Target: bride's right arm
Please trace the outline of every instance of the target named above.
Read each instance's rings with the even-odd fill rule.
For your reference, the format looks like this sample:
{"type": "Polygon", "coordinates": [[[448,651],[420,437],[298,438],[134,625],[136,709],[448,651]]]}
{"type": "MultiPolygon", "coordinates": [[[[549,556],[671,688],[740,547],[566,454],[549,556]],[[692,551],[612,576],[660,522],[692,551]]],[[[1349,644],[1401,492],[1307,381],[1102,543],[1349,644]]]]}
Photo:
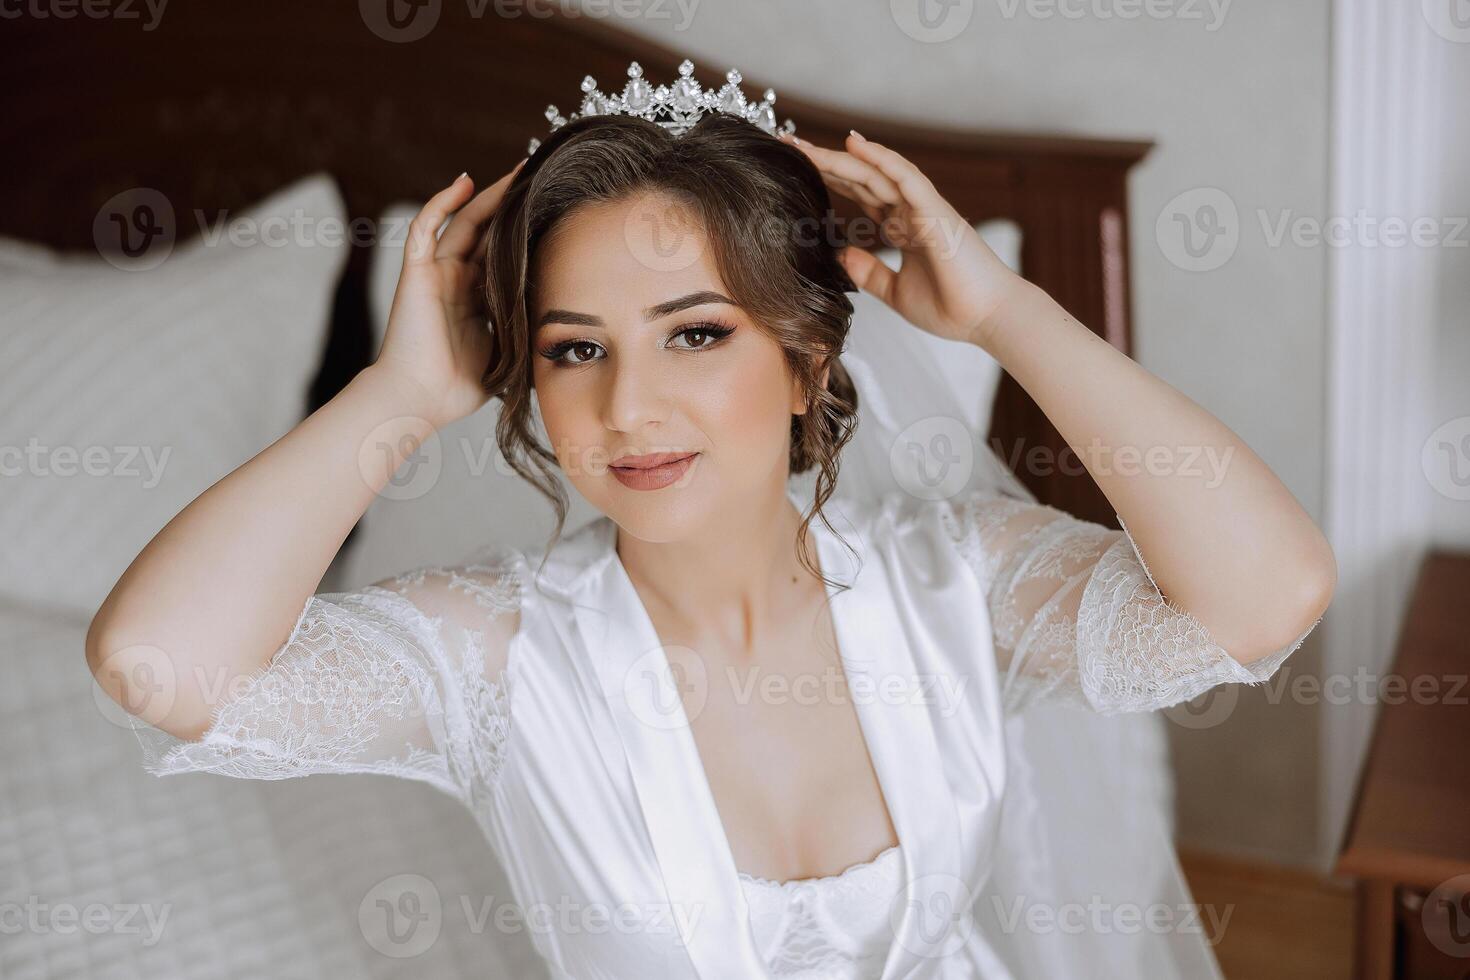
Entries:
{"type": "Polygon", "coordinates": [[[209,488],[170,521],[129,565],[93,618],[86,640],[87,661],[102,689],[126,709],[178,738],[198,738],[208,726],[219,694],[260,669],[281,646],[349,532],[409,451],[433,431],[413,387],[374,365],[359,373],[338,395],[274,443],[209,488]],[[168,697],[149,696],[160,671],[173,674],[168,697]]]}
{"type": "MultiPolygon", "coordinates": [[[[377,488],[368,473],[393,473],[398,459],[359,472],[356,447],[385,441],[397,454],[402,438],[381,438],[384,416],[416,417],[415,405],[393,381],[369,369],[297,428],[205,492],[170,522],[129,567],[91,624],[86,657],[101,688],[152,727],[135,727],[147,769],[158,775],[204,771],[245,778],[277,779],[316,773],[371,772],[422,780],[467,803],[473,786],[494,781],[510,726],[509,654],[519,627],[520,556],[511,549],[482,548],[470,561],[451,567],[422,567],[350,592],[312,594],[322,572],[377,488]]],[[[406,420],[387,429],[409,435],[417,423],[406,420]]]]}
{"type": "MultiPolygon", "coordinates": [[[[285,435],[205,491],[161,529],[125,571],[93,618],[85,644],[88,663],[101,688],[127,710],[177,739],[203,738],[229,694],[288,650],[313,611],[312,596],[352,527],[409,454],[436,429],[477,410],[487,399],[480,382],[489,361],[491,342],[478,289],[481,230],[498,205],[515,169],[472,198],[473,182],[463,175],[428,201],[411,224],[382,351],[373,365],[360,372],[340,393],[285,435]]],[[[400,641],[425,656],[436,641],[421,623],[400,641]]],[[[337,640],[345,663],[373,644],[342,635],[337,640]]],[[[324,604],[316,611],[340,633],[355,620],[330,614],[324,604]]],[[[387,589],[378,589],[377,612],[392,618],[387,589]]],[[[395,632],[395,623],[384,621],[376,626],[384,638],[395,632]]]]}
{"type": "MultiPolygon", "coordinates": [[[[310,595],[287,639],[258,673],[215,695],[212,721],[199,738],[184,740],[152,727],[135,727],[149,772],[160,775],[203,771],[244,778],[275,779],[319,773],[378,773],[422,780],[469,804],[476,787],[492,785],[499,774],[511,727],[512,649],[520,627],[521,554],[491,545],[455,567],[424,566],[354,591],[310,595]]],[[[153,675],[153,688],[166,690],[153,675]]]]}

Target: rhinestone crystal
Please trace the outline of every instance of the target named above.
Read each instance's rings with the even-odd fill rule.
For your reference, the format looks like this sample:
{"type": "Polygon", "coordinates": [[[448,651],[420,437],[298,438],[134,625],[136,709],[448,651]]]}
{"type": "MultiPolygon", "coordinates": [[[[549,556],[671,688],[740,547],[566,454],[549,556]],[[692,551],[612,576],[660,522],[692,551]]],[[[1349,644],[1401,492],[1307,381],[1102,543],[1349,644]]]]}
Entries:
{"type": "MultiPolygon", "coordinates": [[[[572,120],[591,115],[635,115],[655,122],[676,136],[688,131],[708,112],[717,112],[745,119],[771,135],[791,134],[796,128],[789,117],[777,128],[775,110],[776,93],[767,87],[760,103],[750,103],[739,87],[742,80],[741,72],[732,68],[725,75],[726,83],[716,91],[704,90],[693,76],[694,63],[686,58],[678,66],[679,78],[670,85],[653,86],[644,76],[643,68],[634,60],[627,68],[628,79],[620,95],[600,92],[592,75],[585,75],[580,86],[583,95],[580,111],[564,118],[555,106],[548,106],[545,114],[553,132],[572,120]]],[[[528,155],[535,152],[543,141],[533,137],[528,143],[528,155]]]]}

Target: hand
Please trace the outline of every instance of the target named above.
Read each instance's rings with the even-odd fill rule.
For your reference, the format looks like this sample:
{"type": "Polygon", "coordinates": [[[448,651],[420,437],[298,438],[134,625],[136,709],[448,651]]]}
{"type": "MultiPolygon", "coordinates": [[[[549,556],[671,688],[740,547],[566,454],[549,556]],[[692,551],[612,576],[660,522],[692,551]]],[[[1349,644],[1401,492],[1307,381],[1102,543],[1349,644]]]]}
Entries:
{"type": "Polygon", "coordinates": [[[939,337],[983,345],[993,313],[1026,282],[999,259],[970,224],[941,196],[926,176],[913,164],[894,150],[856,135],[847,136],[847,153],[781,137],[804,152],[820,171],[828,188],[856,202],[901,252],[901,266],[896,273],[869,251],[849,244],[839,252],[839,259],[857,287],[879,298],[910,323],[939,337]]]}
{"type": "Polygon", "coordinates": [[[373,367],[411,385],[424,399],[426,418],[438,428],[478,411],[488,398],[480,382],[489,362],[491,343],[483,301],[484,256],[478,253],[484,226],[498,207],[511,180],[525,162],[523,158],[512,170],[471,199],[473,180],[462,175],[426,203],[410,224],[399,281],[395,291],[382,350],[373,367]],[[451,211],[456,213],[437,240],[435,233],[451,211]]]}

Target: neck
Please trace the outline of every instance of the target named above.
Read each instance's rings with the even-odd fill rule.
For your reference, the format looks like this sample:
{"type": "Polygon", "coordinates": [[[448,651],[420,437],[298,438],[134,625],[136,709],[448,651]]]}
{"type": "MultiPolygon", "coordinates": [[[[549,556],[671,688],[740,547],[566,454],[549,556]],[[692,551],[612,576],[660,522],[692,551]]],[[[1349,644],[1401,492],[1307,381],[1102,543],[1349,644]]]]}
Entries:
{"type": "MultiPolygon", "coordinates": [[[[781,486],[778,493],[744,500],[738,512],[723,511],[695,536],[667,542],[648,542],[618,530],[616,546],[619,558],[646,603],[672,616],[682,634],[705,634],[713,630],[733,647],[753,652],[754,638],[779,618],[782,610],[791,608],[793,596],[810,584],[821,585],[799,561],[795,544],[802,516],[781,486]]],[[[807,549],[811,560],[816,563],[815,530],[808,529],[807,549]]]]}

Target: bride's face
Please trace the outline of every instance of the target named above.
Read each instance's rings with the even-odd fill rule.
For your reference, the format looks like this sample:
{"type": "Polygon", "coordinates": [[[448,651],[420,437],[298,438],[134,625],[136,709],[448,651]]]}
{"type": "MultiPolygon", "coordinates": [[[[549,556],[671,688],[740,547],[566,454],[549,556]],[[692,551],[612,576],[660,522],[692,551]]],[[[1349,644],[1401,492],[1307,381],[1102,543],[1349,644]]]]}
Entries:
{"type": "Polygon", "coordinates": [[[534,385],[547,432],[561,467],[574,487],[596,508],[645,541],[675,540],[740,509],[739,502],[785,490],[789,469],[791,415],[805,411],[801,389],[778,344],[729,298],[704,232],[668,195],[649,194],[576,212],[560,221],[538,251],[536,305],[531,314],[534,385]],[[690,457],[672,465],[639,470],[618,465],[651,453],[690,457]]]}

